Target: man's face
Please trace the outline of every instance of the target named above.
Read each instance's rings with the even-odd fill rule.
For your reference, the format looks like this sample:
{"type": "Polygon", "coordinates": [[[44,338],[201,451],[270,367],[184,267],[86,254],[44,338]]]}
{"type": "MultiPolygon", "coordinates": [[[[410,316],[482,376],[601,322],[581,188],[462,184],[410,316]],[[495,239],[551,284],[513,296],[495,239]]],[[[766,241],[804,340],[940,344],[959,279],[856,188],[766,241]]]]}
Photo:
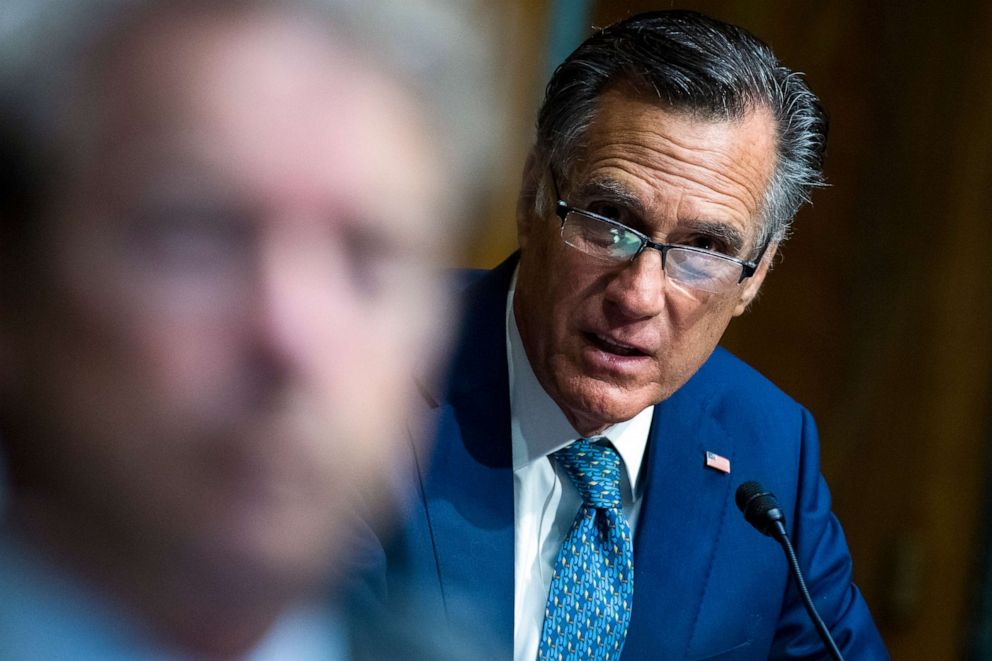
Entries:
{"type": "Polygon", "coordinates": [[[335,557],[349,508],[386,473],[414,399],[413,364],[430,363],[439,344],[439,292],[430,268],[444,248],[439,171],[415,106],[398,88],[337,50],[302,24],[258,13],[235,21],[217,17],[169,21],[147,31],[97,79],[78,114],[97,119],[79,126],[80,148],[49,224],[47,300],[34,304],[27,332],[12,333],[15,389],[5,397],[21,419],[30,419],[44,484],[66,512],[76,510],[148,553],[198,558],[231,569],[306,580],[335,557]]]}
{"type": "MultiPolygon", "coordinates": [[[[757,274],[726,295],[713,295],[687,289],[668,279],[662,269],[660,252],[648,249],[630,263],[607,265],[562,243],[557,216],[540,217],[522,208],[518,225],[522,253],[514,306],[521,335],[538,379],[580,433],[592,434],[613,423],[629,419],[648,406],[667,398],[691,377],[712,352],[732,317],[741,314],[758,290],[774,250],[770,250],[757,274]]],[[[558,181],[560,193],[570,206],[612,217],[659,242],[691,245],[717,250],[736,257],[750,258],[760,225],[758,215],[775,161],[775,133],[771,115],[759,109],[740,121],[711,121],[673,112],[612,90],[601,97],[598,111],[585,136],[587,145],[582,160],[570,169],[570,181],[558,181]]],[[[527,172],[527,178],[546,176],[544,172],[527,172]]]]}

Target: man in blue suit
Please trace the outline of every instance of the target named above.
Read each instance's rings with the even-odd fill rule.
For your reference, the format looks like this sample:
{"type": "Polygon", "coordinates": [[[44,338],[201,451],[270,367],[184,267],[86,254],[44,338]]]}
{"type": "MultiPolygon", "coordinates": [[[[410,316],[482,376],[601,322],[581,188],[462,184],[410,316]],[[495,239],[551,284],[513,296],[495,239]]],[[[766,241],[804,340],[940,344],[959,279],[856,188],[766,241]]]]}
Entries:
{"type": "Polygon", "coordinates": [[[815,604],[839,647],[849,659],[887,659],[887,653],[851,575],[851,559],[819,467],[817,432],[808,412],[747,365],[716,346],[726,328],[754,299],[797,210],[820,180],[827,123],[819,102],[799,75],[780,65],[768,47],[744,30],[693,13],[672,11],[637,15],[593,34],[555,73],[538,117],[537,139],[525,168],[518,210],[519,253],[466,287],[466,320],[447,391],[428,395],[441,420],[433,456],[417,456],[419,497],[391,558],[455,631],[471,630],[492,657],[508,659],[741,659],[828,658],[804,610],[779,547],[749,526],[734,506],[735,489],[746,480],[760,480],[777,495],[815,604]]]}

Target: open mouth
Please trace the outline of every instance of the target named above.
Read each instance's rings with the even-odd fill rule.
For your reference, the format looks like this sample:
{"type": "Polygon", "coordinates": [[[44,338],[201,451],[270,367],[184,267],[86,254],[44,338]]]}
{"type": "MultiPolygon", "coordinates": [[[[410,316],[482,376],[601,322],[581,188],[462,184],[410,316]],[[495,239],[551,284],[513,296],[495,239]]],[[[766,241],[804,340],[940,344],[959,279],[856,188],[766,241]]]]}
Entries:
{"type": "Polygon", "coordinates": [[[599,334],[593,333],[586,333],[586,336],[590,343],[604,352],[626,357],[633,357],[646,356],[646,353],[634,347],[617,342],[599,334]]]}

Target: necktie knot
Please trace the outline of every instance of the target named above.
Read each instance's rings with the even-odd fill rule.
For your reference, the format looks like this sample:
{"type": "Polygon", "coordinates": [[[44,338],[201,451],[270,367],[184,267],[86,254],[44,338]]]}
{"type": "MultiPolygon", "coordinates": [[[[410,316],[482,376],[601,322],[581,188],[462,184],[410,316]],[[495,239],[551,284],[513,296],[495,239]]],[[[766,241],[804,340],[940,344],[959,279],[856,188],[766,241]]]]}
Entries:
{"type": "Polygon", "coordinates": [[[620,490],[621,458],[612,447],[594,444],[588,439],[583,438],[558,451],[553,455],[567,473],[579,492],[585,505],[597,508],[614,508],[622,506],[620,490]]]}

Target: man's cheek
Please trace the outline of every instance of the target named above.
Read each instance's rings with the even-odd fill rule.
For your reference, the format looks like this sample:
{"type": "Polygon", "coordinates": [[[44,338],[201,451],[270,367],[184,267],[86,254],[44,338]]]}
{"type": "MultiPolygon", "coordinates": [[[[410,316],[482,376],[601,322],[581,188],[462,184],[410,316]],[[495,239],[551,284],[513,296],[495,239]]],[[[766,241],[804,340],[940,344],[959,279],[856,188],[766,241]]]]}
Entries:
{"type": "Polygon", "coordinates": [[[193,397],[208,397],[209,393],[233,387],[232,380],[239,378],[235,368],[236,354],[240,346],[236,338],[229,334],[191,327],[178,327],[147,335],[143,343],[143,348],[135,357],[135,363],[130,366],[135,372],[147,373],[149,387],[159,390],[158,395],[164,402],[183,394],[193,397]]]}

